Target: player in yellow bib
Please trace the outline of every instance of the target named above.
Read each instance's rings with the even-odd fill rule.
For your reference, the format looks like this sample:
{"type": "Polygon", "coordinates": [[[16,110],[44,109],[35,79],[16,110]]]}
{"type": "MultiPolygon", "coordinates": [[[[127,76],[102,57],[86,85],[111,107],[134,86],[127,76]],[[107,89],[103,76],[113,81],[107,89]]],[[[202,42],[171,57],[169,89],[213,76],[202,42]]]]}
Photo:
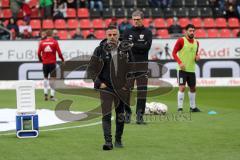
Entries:
{"type": "Polygon", "coordinates": [[[200,109],[196,107],[195,96],[196,98],[196,84],[195,67],[195,63],[201,58],[198,54],[199,43],[194,37],[195,30],[195,26],[189,23],[186,27],[186,32],[185,36],[178,39],[174,47],[172,54],[174,58],[177,62],[178,63],[177,67],[178,75],[178,82],[179,86],[178,97],[178,111],[183,111],[184,94],[186,83],[188,84],[189,88],[189,92],[188,92],[190,104],[190,111],[193,112],[200,112],[200,109]]]}

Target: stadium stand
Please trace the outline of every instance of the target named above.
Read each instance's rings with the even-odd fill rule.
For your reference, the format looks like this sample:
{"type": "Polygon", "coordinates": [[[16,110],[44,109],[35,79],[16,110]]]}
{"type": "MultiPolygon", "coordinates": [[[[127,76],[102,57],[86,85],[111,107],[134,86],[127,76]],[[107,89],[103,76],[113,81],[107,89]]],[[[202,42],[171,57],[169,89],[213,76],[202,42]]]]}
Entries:
{"type": "MultiPolygon", "coordinates": [[[[59,19],[55,20],[42,18],[42,11],[35,7],[39,4],[39,0],[30,0],[29,5],[32,11],[31,16],[30,24],[33,30],[33,34],[37,34],[45,29],[55,29],[59,30],[58,34],[65,34],[59,38],[61,39],[68,38],[73,34],[73,30],[79,26],[85,38],[90,29],[94,29],[94,33],[97,38],[104,37],[102,31],[112,22],[112,18],[116,20],[119,25],[124,17],[131,19],[131,14],[136,8],[140,8],[145,14],[144,24],[148,27],[151,23],[157,30],[157,35],[163,38],[168,38],[169,36],[166,30],[168,27],[172,25],[174,16],[179,18],[179,25],[183,28],[189,23],[193,24],[197,27],[196,33],[197,37],[236,37],[240,26],[239,17],[227,17],[219,6],[212,7],[209,0],[173,0],[171,5],[166,7],[151,6],[148,0],[103,0],[103,11],[99,11],[98,9],[78,8],[67,8],[67,17],[64,19],[59,19]]],[[[4,25],[7,25],[9,20],[12,16],[12,12],[10,8],[10,0],[1,0],[0,5],[0,19],[4,21],[4,25]]],[[[21,9],[18,15],[18,25],[23,19],[23,13],[21,9]]]]}

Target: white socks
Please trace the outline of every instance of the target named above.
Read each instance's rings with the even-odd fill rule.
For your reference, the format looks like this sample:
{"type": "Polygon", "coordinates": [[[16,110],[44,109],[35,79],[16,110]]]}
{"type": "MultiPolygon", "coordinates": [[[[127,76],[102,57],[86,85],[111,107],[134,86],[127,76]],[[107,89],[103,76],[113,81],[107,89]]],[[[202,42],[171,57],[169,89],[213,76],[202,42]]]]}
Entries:
{"type": "Polygon", "coordinates": [[[182,92],[178,91],[178,108],[183,108],[184,96],[184,92],[182,92]]]}
{"type": "Polygon", "coordinates": [[[196,94],[195,92],[188,92],[190,104],[190,106],[192,109],[196,108],[195,98],[196,94]]]}
{"type": "MultiPolygon", "coordinates": [[[[188,92],[189,99],[190,105],[190,106],[192,109],[196,108],[196,104],[195,100],[196,94],[195,92],[188,92]]],[[[182,92],[178,91],[178,108],[183,108],[184,96],[184,92],[182,92]]]]}
{"type": "MultiPolygon", "coordinates": [[[[44,94],[47,95],[48,95],[48,90],[49,84],[47,79],[44,79],[43,84],[44,90],[44,94]]],[[[50,91],[50,95],[54,97],[55,93],[55,91],[51,86],[50,91]]],[[[53,85],[53,87],[54,87],[54,86],[53,85]]]]}
{"type": "Polygon", "coordinates": [[[55,90],[51,88],[51,91],[50,89],[51,92],[50,94],[53,98],[55,94],[55,90]]]}
{"type": "Polygon", "coordinates": [[[44,94],[47,95],[48,93],[48,80],[46,79],[44,79],[43,84],[44,90],[44,94]]]}

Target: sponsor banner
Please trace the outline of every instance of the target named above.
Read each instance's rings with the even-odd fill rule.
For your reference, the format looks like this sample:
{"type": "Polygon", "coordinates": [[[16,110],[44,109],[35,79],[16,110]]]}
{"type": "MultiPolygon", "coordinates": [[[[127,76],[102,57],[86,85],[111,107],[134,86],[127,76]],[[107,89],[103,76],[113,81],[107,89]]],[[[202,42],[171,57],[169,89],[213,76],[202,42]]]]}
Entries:
{"type": "MultiPolygon", "coordinates": [[[[235,87],[240,86],[240,78],[197,78],[197,86],[200,87],[235,87]]],[[[70,88],[74,87],[74,89],[78,89],[75,87],[88,88],[93,88],[93,82],[87,82],[83,80],[64,80],[65,87],[66,88],[70,88]]],[[[18,81],[0,81],[0,89],[16,89],[16,82],[18,81]]],[[[161,78],[163,79],[159,79],[159,80],[168,82],[169,83],[175,87],[179,86],[178,85],[177,80],[176,78],[161,78]]],[[[36,89],[43,89],[43,81],[41,80],[35,80],[36,89]]],[[[152,87],[158,87],[158,85],[148,84],[152,87]]],[[[65,88],[64,87],[60,87],[63,88],[65,88]]]]}
{"type": "MultiPolygon", "coordinates": [[[[1,41],[0,44],[0,62],[12,62],[31,61],[38,61],[37,50],[39,41],[1,41]]],[[[96,47],[100,42],[101,41],[95,40],[81,40],[77,41],[59,41],[59,44],[62,51],[63,57],[67,60],[77,57],[87,55],[92,55],[93,52],[96,47]]],[[[59,57],[58,60],[60,60],[59,57]]]]}
{"type": "MultiPolygon", "coordinates": [[[[199,43],[199,48],[198,53],[201,57],[201,59],[227,59],[240,58],[240,50],[239,39],[233,38],[229,39],[198,39],[199,43]]],[[[149,59],[173,59],[172,55],[171,55],[175,44],[177,40],[178,39],[168,39],[166,40],[157,40],[153,41],[149,56],[149,59]]]]}
{"type": "MultiPolygon", "coordinates": [[[[211,60],[200,60],[196,65],[196,77],[206,78],[223,77],[231,77],[236,78],[240,77],[240,59],[222,59],[216,60],[215,58],[211,60]]],[[[0,80],[39,80],[43,79],[42,64],[38,62],[1,62],[0,67],[2,71],[0,75],[0,80]]],[[[151,61],[148,66],[149,70],[151,74],[150,77],[175,78],[177,75],[176,67],[177,63],[171,60],[165,60],[163,61],[151,61]],[[160,75],[161,69],[157,64],[160,64],[166,69],[166,73],[160,75]]],[[[57,77],[67,79],[84,79],[85,75],[84,64],[88,64],[88,61],[71,61],[66,63],[65,67],[60,67],[60,64],[57,65],[58,69],[57,70],[57,77]]]]}
{"type": "MultiPolygon", "coordinates": [[[[200,53],[202,59],[234,59],[240,58],[240,52],[239,39],[231,38],[229,39],[199,39],[200,46],[199,51],[199,55],[200,53]]],[[[38,61],[37,53],[38,45],[39,41],[0,41],[0,62],[11,62],[32,61],[38,61]]],[[[60,47],[63,53],[64,58],[67,60],[77,57],[82,56],[87,56],[91,55],[96,47],[100,42],[99,40],[70,40],[68,41],[59,41],[60,47]]],[[[161,60],[172,59],[171,53],[175,44],[178,39],[157,39],[153,41],[152,46],[149,53],[149,59],[159,59],[161,60]]]]}

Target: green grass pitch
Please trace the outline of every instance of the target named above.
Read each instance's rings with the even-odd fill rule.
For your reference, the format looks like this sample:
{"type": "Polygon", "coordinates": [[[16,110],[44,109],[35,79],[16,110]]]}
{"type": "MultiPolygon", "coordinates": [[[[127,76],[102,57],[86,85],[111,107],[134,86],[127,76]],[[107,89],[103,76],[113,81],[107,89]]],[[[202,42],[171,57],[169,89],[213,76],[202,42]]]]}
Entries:
{"type": "MultiPolygon", "coordinates": [[[[148,124],[139,126],[134,123],[126,125],[123,138],[124,148],[120,149],[115,148],[111,151],[102,151],[103,138],[101,125],[87,126],[89,127],[74,128],[75,126],[101,121],[101,117],[85,122],[74,122],[41,128],[39,137],[31,139],[17,139],[13,131],[5,132],[0,132],[0,160],[15,160],[19,159],[42,160],[99,160],[156,160],[240,160],[240,87],[227,87],[218,88],[198,88],[197,93],[197,104],[203,112],[191,114],[186,113],[184,117],[176,117],[176,96],[177,90],[176,88],[168,94],[156,97],[148,98],[148,102],[157,101],[167,104],[169,108],[168,117],[156,118],[149,120],[148,124]],[[54,131],[43,131],[43,130],[62,127],[73,127],[73,128],[54,131]],[[207,115],[210,110],[216,111],[217,115],[207,115]],[[11,135],[1,135],[6,133],[11,135]]],[[[58,102],[64,99],[72,99],[74,102],[71,109],[78,111],[84,111],[99,104],[99,100],[78,96],[64,95],[57,93],[58,102]]],[[[16,108],[16,95],[14,90],[0,90],[0,108],[16,108]]],[[[36,104],[38,109],[43,108],[54,110],[55,106],[57,102],[44,102],[42,90],[36,90],[36,104]]],[[[189,111],[188,99],[187,94],[185,94],[185,111],[189,111]]],[[[114,121],[112,131],[114,134],[115,126],[114,121]]]]}

